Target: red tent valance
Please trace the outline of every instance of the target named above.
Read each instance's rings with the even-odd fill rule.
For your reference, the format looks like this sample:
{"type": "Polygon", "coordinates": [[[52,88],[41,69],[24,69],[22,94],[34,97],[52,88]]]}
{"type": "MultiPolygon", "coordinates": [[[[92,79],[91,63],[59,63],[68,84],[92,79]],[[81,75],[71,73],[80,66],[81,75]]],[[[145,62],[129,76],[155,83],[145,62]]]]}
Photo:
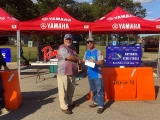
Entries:
{"type": "Polygon", "coordinates": [[[47,33],[53,32],[57,33],[62,32],[60,33],[67,32],[76,32],[89,31],[90,27],[89,23],[79,21],[75,19],[66,13],[62,8],[58,7],[58,8],[52,11],[47,14],[40,17],[36,19],[22,22],[20,22],[19,27],[20,30],[24,30],[33,31],[33,30],[38,31],[42,31],[40,32],[46,31],[46,33],[49,32],[47,33]]]}
{"type": "Polygon", "coordinates": [[[157,24],[155,22],[146,20],[138,17],[131,14],[119,7],[118,7],[112,11],[108,14],[96,21],[91,23],[91,31],[94,33],[140,33],[156,33],[160,32],[160,29],[157,28],[157,24]]]}
{"type": "Polygon", "coordinates": [[[156,22],[160,22],[160,18],[155,19],[157,20],[153,20],[156,22]]]}
{"type": "Polygon", "coordinates": [[[0,31],[16,31],[18,28],[18,23],[19,21],[15,18],[9,14],[1,8],[0,9],[0,31]]]}

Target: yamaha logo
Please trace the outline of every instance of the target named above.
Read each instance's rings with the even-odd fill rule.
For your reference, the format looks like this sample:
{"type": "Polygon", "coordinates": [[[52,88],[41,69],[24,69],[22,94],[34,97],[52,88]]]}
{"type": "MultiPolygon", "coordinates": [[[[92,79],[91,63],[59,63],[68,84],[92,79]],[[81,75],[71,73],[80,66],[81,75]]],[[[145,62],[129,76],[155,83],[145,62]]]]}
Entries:
{"type": "Polygon", "coordinates": [[[8,17],[8,19],[13,20],[18,20],[13,17],[8,17]]]}
{"type": "Polygon", "coordinates": [[[17,25],[12,25],[12,28],[15,29],[17,28],[17,25]]]}
{"type": "Polygon", "coordinates": [[[47,28],[47,24],[43,23],[39,26],[43,29],[46,29],[47,28]]]}
{"type": "Polygon", "coordinates": [[[160,25],[156,25],[156,28],[159,29],[160,29],[160,25]]]}
{"type": "Polygon", "coordinates": [[[89,25],[84,25],[84,29],[88,29],[89,27],[89,25]]]}
{"type": "Polygon", "coordinates": [[[118,29],[118,24],[114,23],[112,26],[113,29],[116,30],[118,29]]]}
{"type": "Polygon", "coordinates": [[[106,19],[108,20],[113,20],[113,17],[109,17],[109,18],[106,19]]]}
{"type": "Polygon", "coordinates": [[[46,17],[42,18],[42,21],[47,21],[48,19],[49,18],[46,17]]]}
{"type": "Polygon", "coordinates": [[[5,20],[5,17],[0,17],[0,20],[5,20]]]}

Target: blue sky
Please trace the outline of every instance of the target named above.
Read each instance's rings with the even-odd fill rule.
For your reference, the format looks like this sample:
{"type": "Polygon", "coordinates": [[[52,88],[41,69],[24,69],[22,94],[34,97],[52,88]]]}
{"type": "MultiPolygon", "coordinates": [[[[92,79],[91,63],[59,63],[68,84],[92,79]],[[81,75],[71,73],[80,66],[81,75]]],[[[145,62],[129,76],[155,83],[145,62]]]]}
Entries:
{"type": "Polygon", "coordinates": [[[138,1],[142,1],[142,6],[146,9],[147,13],[147,15],[145,19],[154,20],[160,17],[160,11],[159,13],[160,9],[160,0],[140,0],[138,1]]]}

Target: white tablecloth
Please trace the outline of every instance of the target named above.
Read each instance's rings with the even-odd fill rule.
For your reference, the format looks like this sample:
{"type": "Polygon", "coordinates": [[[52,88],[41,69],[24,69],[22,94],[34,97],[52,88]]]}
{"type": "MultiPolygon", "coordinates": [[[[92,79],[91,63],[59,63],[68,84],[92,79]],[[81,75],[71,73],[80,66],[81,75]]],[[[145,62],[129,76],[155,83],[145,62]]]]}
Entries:
{"type": "Polygon", "coordinates": [[[57,62],[32,62],[31,65],[34,66],[40,66],[53,65],[57,65],[57,62]]]}

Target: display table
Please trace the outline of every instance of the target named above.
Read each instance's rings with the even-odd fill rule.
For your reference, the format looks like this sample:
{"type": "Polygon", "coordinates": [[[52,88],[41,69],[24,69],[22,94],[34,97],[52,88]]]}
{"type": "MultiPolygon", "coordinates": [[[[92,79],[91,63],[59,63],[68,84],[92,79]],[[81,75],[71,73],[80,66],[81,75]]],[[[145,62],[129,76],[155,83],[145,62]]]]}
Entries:
{"type": "MultiPolygon", "coordinates": [[[[153,70],[153,68],[149,67],[128,67],[124,68],[112,67],[102,67],[102,74],[104,86],[104,97],[105,101],[125,101],[146,100],[155,100],[156,98],[154,83],[153,70]]],[[[92,100],[91,95],[92,97],[92,93],[90,91],[90,100],[92,100]]]]}
{"type": "Polygon", "coordinates": [[[103,67],[102,69],[102,73],[104,85],[104,93],[105,97],[104,97],[106,101],[110,100],[111,101],[136,100],[155,100],[156,96],[155,95],[155,89],[154,84],[153,69],[150,67],[132,67],[120,68],[116,67],[112,68],[103,67]]]}
{"type": "MultiPolygon", "coordinates": [[[[44,66],[57,65],[57,61],[48,62],[38,61],[37,62],[33,62],[32,61],[31,66],[37,66],[37,73],[36,82],[37,84],[37,79],[40,79],[39,66],[44,66]]],[[[56,74],[57,73],[52,73],[48,76],[51,77],[52,76],[53,78],[56,74]]],[[[45,74],[45,78],[43,79],[44,81],[47,76],[45,74]]]]}

